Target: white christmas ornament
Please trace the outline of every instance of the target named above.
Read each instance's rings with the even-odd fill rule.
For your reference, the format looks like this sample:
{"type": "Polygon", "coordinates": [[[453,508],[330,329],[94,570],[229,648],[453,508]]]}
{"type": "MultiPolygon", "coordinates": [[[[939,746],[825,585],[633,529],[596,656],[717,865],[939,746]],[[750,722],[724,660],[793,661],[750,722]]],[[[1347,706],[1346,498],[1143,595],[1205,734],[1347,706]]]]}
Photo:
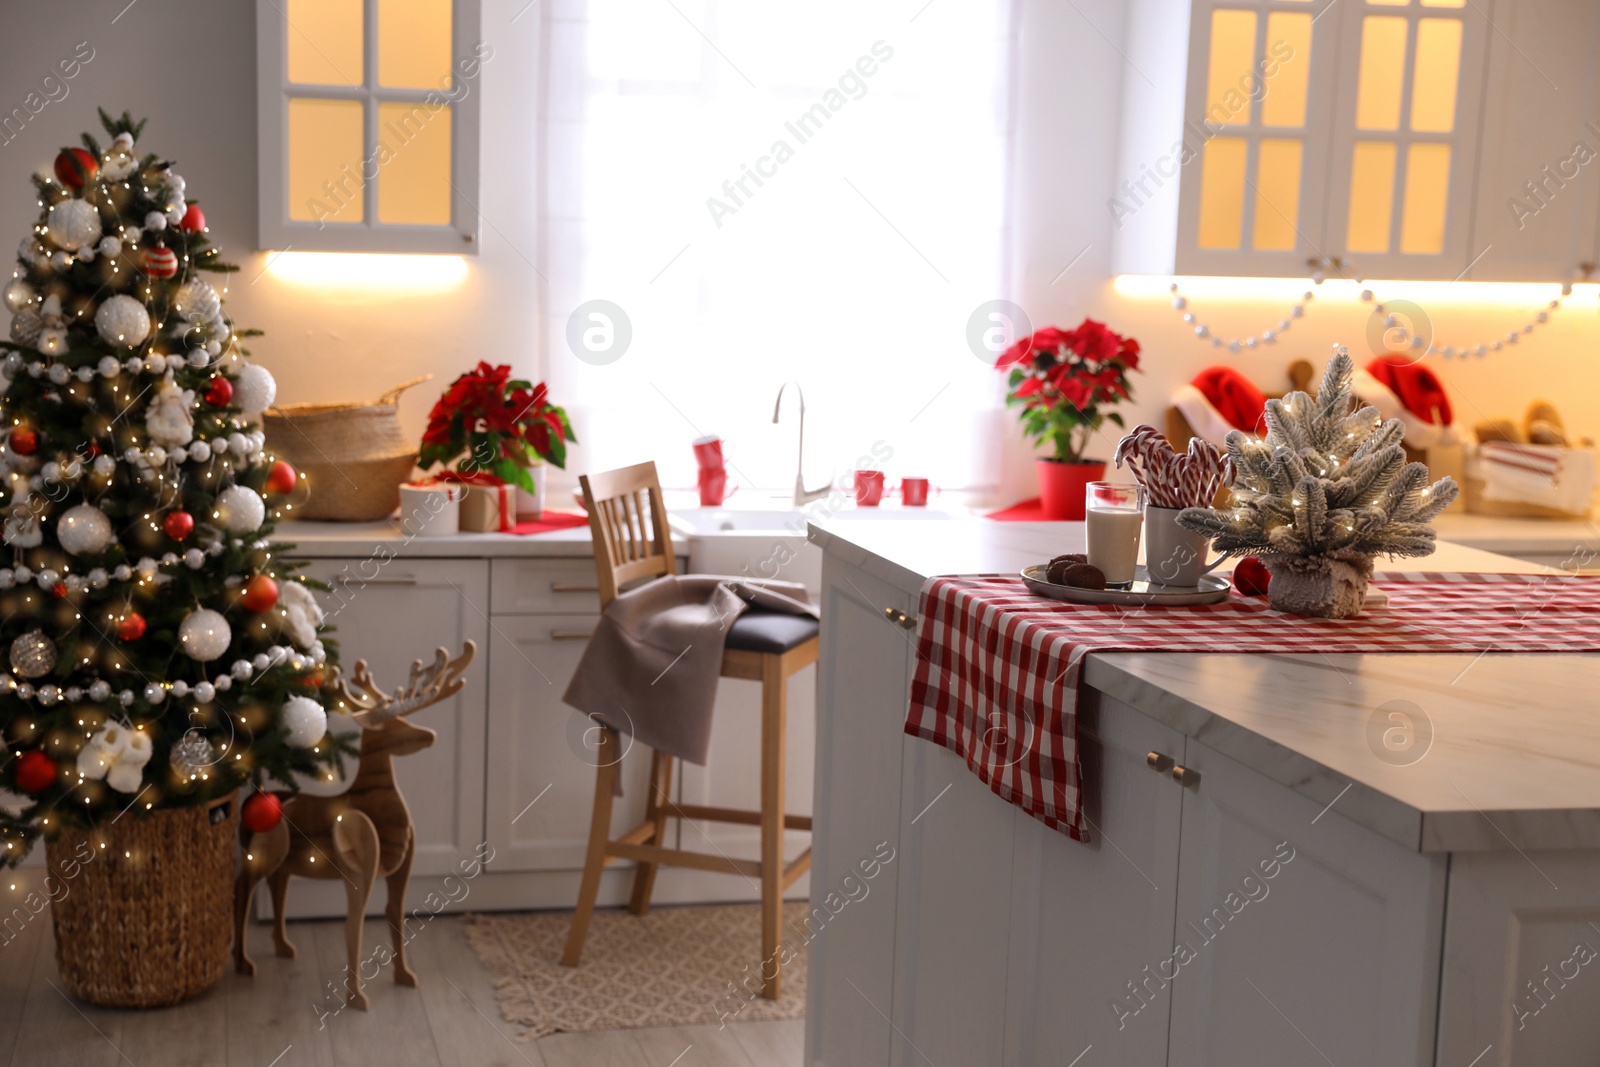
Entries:
{"type": "Polygon", "coordinates": [[[31,309],[38,300],[38,294],[24,280],[16,279],[6,288],[4,297],[7,308],[14,313],[19,313],[31,309]]]}
{"type": "Polygon", "coordinates": [[[230,626],[224,616],[212,609],[199,609],[186,617],[179,626],[178,637],[183,650],[192,658],[200,662],[211,662],[222,656],[230,645],[232,638],[230,626]]]}
{"type": "Polygon", "coordinates": [[[142,731],[131,729],[119,723],[110,722],[93,735],[80,751],[77,760],[77,771],[82,777],[95,780],[104,779],[112,788],[125,793],[137,793],[142,787],[143,771],[151,756],[153,749],[149,736],[142,731]]]}
{"type": "Polygon", "coordinates": [[[106,236],[101,239],[97,246],[100,255],[108,257],[114,257],[120,254],[122,250],[122,242],[120,238],[115,236],[106,236]]]}
{"type": "Polygon", "coordinates": [[[247,363],[240,371],[234,386],[233,401],[247,417],[255,417],[266,411],[273,404],[276,394],[276,383],[274,377],[266,368],[254,363],[247,363]]]}
{"type": "Polygon", "coordinates": [[[57,536],[62,548],[73,555],[98,554],[104,551],[110,541],[112,531],[110,521],[103,511],[90,504],[79,504],[64,512],[57,523],[57,536]]]}
{"type": "Polygon", "coordinates": [[[278,604],[283,610],[282,630],[301,648],[311,650],[317,642],[317,629],[323,621],[323,611],[313,594],[301,583],[293,581],[280,582],[278,604]]]}
{"type": "Polygon", "coordinates": [[[137,165],[137,157],[133,150],[133,138],[125,132],[119,133],[101,159],[101,176],[108,181],[120,181],[132,174],[137,165]]]}
{"type": "Polygon", "coordinates": [[[217,498],[217,505],[214,517],[229,531],[238,534],[249,533],[259,529],[265,521],[265,506],[261,496],[256,491],[245,486],[235,485],[222,491],[217,498]]]}
{"type": "Polygon", "coordinates": [[[167,218],[163,213],[152,211],[146,215],[142,226],[146,233],[159,233],[167,227],[167,218]]]}
{"type": "Polygon", "coordinates": [[[161,446],[174,447],[187,445],[193,438],[193,421],[194,391],[181,389],[169,374],[159,387],[146,412],[145,427],[150,440],[161,446]]]}
{"type": "Polygon", "coordinates": [[[101,217],[94,205],[78,198],[70,198],[58,202],[48,210],[46,225],[47,235],[58,248],[72,252],[98,241],[101,236],[101,217]]]}
{"type": "Polygon", "coordinates": [[[323,738],[327,730],[327,713],[317,702],[305,696],[292,696],[285,702],[282,713],[282,723],[289,731],[288,742],[292,747],[311,748],[323,738]]]}
{"type": "Polygon", "coordinates": [[[210,284],[201,279],[191,279],[183,284],[173,298],[173,308],[177,315],[189,323],[197,325],[205,323],[220,315],[220,298],[210,284]]]}
{"type": "Polygon", "coordinates": [[[142,344],[149,334],[151,325],[149,314],[142,302],[133,296],[121,294],[110,297],[101,304],[95,315],[95,325],[99,334],[107,343],[133,349],[142,344]]]}

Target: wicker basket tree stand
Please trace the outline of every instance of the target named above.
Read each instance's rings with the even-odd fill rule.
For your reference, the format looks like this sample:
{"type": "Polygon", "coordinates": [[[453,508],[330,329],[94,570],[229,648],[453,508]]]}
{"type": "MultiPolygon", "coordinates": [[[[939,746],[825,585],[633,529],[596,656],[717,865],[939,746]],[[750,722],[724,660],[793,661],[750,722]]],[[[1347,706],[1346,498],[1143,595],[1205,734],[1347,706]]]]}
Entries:
{"type": "Polygon", "coordinates": [[[268,449],[306,475],[313,492],[292,517],[309,520],[372,521],[388,517],[399,505],[399,486],[410,476],[418,456],[417,444],[405,437],[398,415],[398,398],[406,390],[431,379],[429,374],[390,388],[373,403],[313,403],[281,405],[263,415],[268,449]]]}
{"type": "Polygon", "coordinates": [[[149,1008],[173,1005],[209,989],[223,978],[229,956],[238,825],[237,796],[229,795],[207,807],[166,809],[123,817],[92,830],[64,828],[45,846],[52,883],[64,888],[64,895],[51,904],[59,972],[67,988],[85,1001],[106,1007],[149,1008]]]}

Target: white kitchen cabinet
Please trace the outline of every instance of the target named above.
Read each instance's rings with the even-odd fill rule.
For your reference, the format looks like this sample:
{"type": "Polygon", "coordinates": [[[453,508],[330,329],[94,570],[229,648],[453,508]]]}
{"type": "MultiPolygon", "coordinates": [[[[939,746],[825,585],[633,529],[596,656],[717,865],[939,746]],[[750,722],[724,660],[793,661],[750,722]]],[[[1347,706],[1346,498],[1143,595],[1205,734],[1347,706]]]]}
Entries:
{"type": "Polygon", "coordinates": [[[1184,788],[1175,945],[1186,944],[1195,958],[1180,968],[1172,985],[1171,1067],[1233,1067],[1237,1064],[1328,1061],[1382,1067],[1404,1067],[1432,1063],[1447,858],[1407,850],[1189,738],[1183,765],[1198,779],[1184,788]]]}
{"type": "MultiPolygon", "coordinates": [[[[484,799],[481,789],[454,787],[481,779],[488,703],[486,646],[488,634],[488,564],[480,560],[312,560],[304,573],[334,585],[333,593],[320,595],[347,671],[364,657],[380,687],[404,683],[414,659],[430,661],[439,646],[456,653],[467,639],[476,642],[480,652],[467,671],[465,687],[455,697],[416,714],[415,722],[436,731],[439,739],[429,748],[393,761],[396,782],[407,797],[417,837],[414,875],[443,874],[474,855],[484,839],[484,799]]],[[[355,760],[346,760],[347,775],[354,776],[355,760]]]]}
{"type": "Polygon", "coordinates": [[[1476,1063],[1476,1067],[1543,1067],[1550,1064],[1600,1064],[1600,903],[1600,863],[1592,852],[1499,851],[1456,855],[1452,861],[1445,938],[1445,956],[1437,1067],[1476,1063]]]}
{"type": "Polygon", "coordinates": [[[816,929],[809,947],[806,1025],[806,1064],[836,1067],[890,1062],[896,897],[901,864],[901,766],[905,701],[914,668],[915,652],[911,632],[885,617],[885,609],[912,617],[916,607],[912,597],[829,555],[824,561],[816,729],[817,751],[830,753],[815,763],[814,818],[831,831],[814,839],[811,874],[813,904],[823,903],[825,923],[816,929]],[[834,915],[825,908],[830,891],[846,902],[834,915]],[[870,880],[863,878],[863,863],[878,873],[870,880]],[[886,854],[895,858],[872,866],[886,854]]]}
{"type": "Polygon", "coordinates": [[[1587,0],[1518,0],[1495,5],[1494,18],[1497,31],[1489,41],[1488,82],[1494,90],[1486,94],[1473,236],[1474,254],[1483,253],[1469,275],[1474,280],[1567,279],[1580,264],[1596,262],[1597,218],[1600,214],[1600,126],[1596,126],[1600,43],[1600,8],[1587,0]]]}
{"type": "MultiPolygon", "coordinates": [[[[599,617],[592,612],[584,615],[558,614],[495,617],[490,646],[490,691],[493,701],[485,782],[488,840],[495,850],[495,871],[581,871],[586,853],[596,776],[589,719],[560,700],[599,617]]],[[[648,749],[635,750],[625,737],[624,794],[614,806],[612,829],[615,836],[643,821],[648,785],[648,749]]]]}
{"type": "Polygon", "coordinates": [[[1153,969],[1173,952],[1173,928],[1179,881],[1178,841],[1184,792],[1170,777],[1170,767],[1184,759],[1184,735],[1091,690],[1080,703],[1080,748],[1085,773],[1096,786],[1085,794],[1092,840],[1076,844],[1016,808],[1006,1001],[1005,1067],[1071,1063],[1092,1045],[1092,1062],[1103,1067],[1157,1067],[1166,1063],[1172,991],[1153,969]]]}

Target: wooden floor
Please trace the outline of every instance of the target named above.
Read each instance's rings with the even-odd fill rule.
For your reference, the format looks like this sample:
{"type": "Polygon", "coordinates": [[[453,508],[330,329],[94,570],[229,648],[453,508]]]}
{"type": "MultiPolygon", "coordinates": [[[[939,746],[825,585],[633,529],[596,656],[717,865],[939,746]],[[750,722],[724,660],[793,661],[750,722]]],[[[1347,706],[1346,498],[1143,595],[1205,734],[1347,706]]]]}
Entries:
{"type": "MultiPolygon", "coordinates": [[[[13,940],[0,946],[0,1067],[102,1067],[327,1067],[374,1064],[384,1067],[577,1067],[800,1067],[804,1050],[800,1020],[615,1031],[552,1035],[530,1044],[516,1044],[500,1015],[489,976],[465,940],[461,919],[441,915],[408,945],[408,961],[422,982],[419,989],[398,988],[386,973],[367,987],[372,1010],[329,1012],[339,1004],[325,984],[343,971],[343,921],[291,922],[289,935],[300,951],[295,961],[280,960],[272,953],[269,928],[253,924],[248,933],[259,973],[252,980],[231,973],[208,994],[175,1008],[145,1012],[98,1009],[69,998],[58,979],[49,913],[45,910],[13,940]]],[[[368,922],[364,944],[387,943],[387,928],[381,920],[368,922]]]]}

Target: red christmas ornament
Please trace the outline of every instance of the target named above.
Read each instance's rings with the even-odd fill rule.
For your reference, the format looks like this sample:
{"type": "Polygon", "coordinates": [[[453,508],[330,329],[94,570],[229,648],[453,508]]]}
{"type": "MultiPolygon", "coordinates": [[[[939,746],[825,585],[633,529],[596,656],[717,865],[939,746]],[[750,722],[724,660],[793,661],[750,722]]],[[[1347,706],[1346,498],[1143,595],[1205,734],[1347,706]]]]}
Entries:
{"type": "Polygon", "coordinates": [[[225,376],[219,375],[213,378],[204,396],[207,403],[215,407],[225,407],[231,402],[234,392],[232,384],[225,376]]]}
{"type": "Polygon", "coordinates": [[[205,215],[197,204],[190,204],[180,222],[178,227],[185,232],[199,232],[206,229],[206,222],[205,215]]]}
{"type": "Polygon", "coordinates": [[[271,793],[255,793],[248,797],[241,806],[241,819],[246,828],[255,833],[265,833],[275,828],[280,822],[282,815],[282,803],[276,795],[271,793]]]}
{"type": "Polygon", "coordinates": [[[67,585],[63,582],[57,582],[52,588],[52,594],[57,598],[65,598],[68,592],[67,585]]]}
{"type": "Polygon", "coordinates": [[[38,434],[33,430],[25,426],[18,426],[13,429],[10,436],[10,447],[12,451],[19,455],[27,456],[36,453],[38,446],[38,434]]]}
{"type": "Polygon", "coordinates": [[[187,511],[175,510],[167,514],[162,521],[162,528],[169,537],[176,541],[182,541],[192,533],[194,526],[194,519],[187,511]]]}
{"type": "Polygon", "coordinates": [[[163,246],[155,246],[144,250],[142,263],[145,273],[152,277],[164,279],[174,277],[178,271],[178,259],[173,251],[163,246]]]}
{"type": "Polygon", "coordinates": [[[1233,571],[1233,583],[1237,591],[1244,596],[1262,596],[1267,595],[1272,575],[1258,557],[1248,556],[1241,559],[1233,571]]]}
{"type": "Polygon", "coordinates": [[[69,188],[80,189],[88,182],[93,180],[98,173],[99,165],[93,154],[82,148],[67,147],[61,150],[54,162],[54,171],[59,181],[69,188]]]}
{"type": "Polygon", "coordinates": [[[286,461],[280,460],[271,465],[265,487],[271,492],[283,495],[293,492],[297,485],[297,473],[291,464],[286,461]]]}
{"type": "Polygon", "coordinates": [[[243,588],[240,603],[247,610],[254,613],[266,612],[276,604],[279,593],[277,583],[267,575],[259,574],[249,580],[243,588]]]}
{"type": "Polygon", "coordinates": [[[127,642],[136,641],[145,634],[147,626],[145,619],[138,612],[129,612],[117,625],[117,636],[119,640],[127,642]]]}
{"type": "Polygon", "coordinates": [[[58,772],[56,762],[43,752],[38,750],[28,750],[18,757],[15,773],[15,783],[24,792],[32,794],[40,793],[55,783],[58,772]]]}

